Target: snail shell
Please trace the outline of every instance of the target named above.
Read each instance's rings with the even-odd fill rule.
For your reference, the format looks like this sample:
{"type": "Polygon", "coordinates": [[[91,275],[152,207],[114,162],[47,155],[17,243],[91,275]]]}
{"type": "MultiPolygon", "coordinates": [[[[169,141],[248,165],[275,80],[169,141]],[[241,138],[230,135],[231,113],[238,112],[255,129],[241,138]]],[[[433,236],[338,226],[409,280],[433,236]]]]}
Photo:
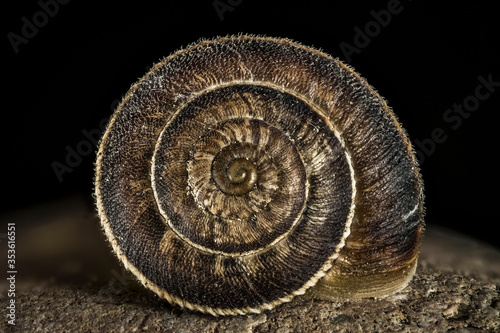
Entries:
{"type": "Polygon", "coordinates": [[[315,298],[330,299],[384,296],[404,288],[414,274],[423,226],[423,190],[415,155],[405,132],[386,103],[371,86],[348,66],[319,51],[285,39],[240,35],[203,41],[176,52],[156,65],[130,89],[114,114],[101,142],[96,165],[95,192],[98,210],[104,231],[119,259],[145,286],[173,304],[214,315],[257,313],[287,301],[311,288],[315,298]]]}

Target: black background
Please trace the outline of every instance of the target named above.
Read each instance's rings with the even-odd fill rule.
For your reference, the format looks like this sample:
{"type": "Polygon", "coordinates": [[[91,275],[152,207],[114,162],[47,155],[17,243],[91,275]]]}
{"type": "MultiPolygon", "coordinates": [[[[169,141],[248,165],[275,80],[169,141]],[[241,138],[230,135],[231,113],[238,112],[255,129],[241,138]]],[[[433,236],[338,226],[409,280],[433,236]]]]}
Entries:
{"type": "Polygon", "coordinates": [[[385,97],[406,129],[413,143],[428,141],[438,127],[447,138],[425,155],[421,165],[426,191],[427,223],[447,226],[498,246],[498,198],[496,130],[500,101],[500,86],[454,129],[443,117],[446,110],[474,95],[479,76],[500,82],[500,58],[498,12],[486,1],[401,1],[389,23],[378,31],[372,29],[369,42],[348,58],[341,48],[341,42],[356,46],[356,27],[363,30],[375,19],[371,11],[379,12],[395,1],[372,1],[361,3],[350,1],[323,2],[305,1],[294,3],[290,1],[273,2],[241,0],[219,0],[232,8],[219,15],[212,1],[140,2],[122,2],[112,6],[108,4],[71,1],[51,8],[53,16],[40,14],[43,9],[40,3],[55,3],[43,0],[4,3],[2,12],[4,53],[3,70],[1,141],[2,147],[2,213],[19,210],[79,193],[91,200],[95,147],[89,148],[84,131],[96,134],[102,121],[110,116],[117,102],[133,83],[146,72],[151,65],[172,52],[200,39],[239,33],[260,34],[289,38],[320,49],[349,63],[385,97]],[[54,172],[53,162],[67,165],[68,148],[83,152],[80,160],[73,160],[72,172],[62,174],[62,182],[54,172]],[[16,51],[8,37],[22,36],[26,20],[39,26],[16,51]]]}

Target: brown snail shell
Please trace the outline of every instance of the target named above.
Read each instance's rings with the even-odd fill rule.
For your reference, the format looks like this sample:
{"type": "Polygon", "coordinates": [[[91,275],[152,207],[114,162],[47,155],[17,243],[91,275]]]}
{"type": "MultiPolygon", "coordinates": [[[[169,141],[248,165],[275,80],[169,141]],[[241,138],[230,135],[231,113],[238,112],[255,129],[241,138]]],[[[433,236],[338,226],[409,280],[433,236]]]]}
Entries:
{"type": "Polygon", "coordinates": [[[98,211],[106,234],[118,258],[145,286],[173,304],[214,315],[257,313],[287,301],[311,288],[314,296],[325,299],[386,296],[405,287],[414,273],[423,226],[423,190],[415,155],[405,132],[386,103],[371,86],[348,66],[319,51],[285,39],[239,35],[203,41],[176,52],[156,65],[130,89],[113,116],[101,142],[96,165],[95,189],[98,211]]]}

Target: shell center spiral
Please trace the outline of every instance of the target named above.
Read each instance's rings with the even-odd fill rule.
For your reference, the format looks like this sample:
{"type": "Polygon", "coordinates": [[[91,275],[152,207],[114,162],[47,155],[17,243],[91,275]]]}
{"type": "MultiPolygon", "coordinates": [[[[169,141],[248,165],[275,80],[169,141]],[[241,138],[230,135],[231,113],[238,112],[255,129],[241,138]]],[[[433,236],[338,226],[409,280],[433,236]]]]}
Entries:
{"type": "Polygon", "coordinates": [[[342,235],[346,216],[350,205],[350,196],[346,197],[340,189],[344,188],[350,191],[351,178],[342,146],[320,117],[305,103],[291,95],[264,87],[244,86],[232,86],[211,91],[199,96],[186,105],[161,133],[156,144],[153,162],[152,177],[153,189],[158,207],[167,227],[181,239],[202,252],[238,256],[255,254],[268,251],[291,234],[307,219],[315,221],[315,228],[329,221],[340,221],[334,228],[334,240],[342,235]]]}
{"type": "Polygon", "coordinates": [[[218,161],[221,159],[227,159],[227,156],[219,156],[220,154],[217,155],[212,168],[212,175],[215,182],[221,191],[229,195],[242,195],[247,193],[253,189],[257,182],[258,178],[258,171],[254,163],[245,158],[238,158],[233,160],[226,164],[225,161],[218,161]]]}

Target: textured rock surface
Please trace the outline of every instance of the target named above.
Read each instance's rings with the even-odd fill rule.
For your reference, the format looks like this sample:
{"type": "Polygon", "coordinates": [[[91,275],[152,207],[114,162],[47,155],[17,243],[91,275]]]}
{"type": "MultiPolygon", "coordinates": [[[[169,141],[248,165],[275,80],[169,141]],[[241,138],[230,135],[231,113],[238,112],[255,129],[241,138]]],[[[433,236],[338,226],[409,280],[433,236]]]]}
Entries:
{"type": "MultiPolygon", "coordinates": [[[[98,222],[90,206],[80,199],[75,199],[49,207],[39,208],[4,218],[24,226],[17,234],[16,326],[8,325],[4,315],[0,324],[0,332],[109,332],[345,332],[443,332],[447,331],[470,332],[500,332],[500,251],[451,232],[428,227],[416,276],[404,291],[385,299],[370,299],[332,303],[300,297],[274,310],[247,317],[213,317],[182,310],[171,306],[137,284],[129,274],[123,271],[111,254],[99,229],[98,222]],[[38,223],[26,227],[32,217],[37,216],[38,223]]],[[[0,301],[3,313],[9,299],[6,295],[7,286],[2,280],[0,301]]]]}
{"type": "Polygon", "coordinates": [[[500,305],[498,291],[494,284],[482,282],[455,274],[424,271],[419,274],[404,292],[383,300],[372,299],[339,303],[331,303],[300,298],[273,311],[247,317],[229,317],[217,318],[175,309],[151,294],[135,288],[118,288],[109,286],[104,288],[88,287],[51,287],[43,290],[27,291],[18,296],[18,318],[15,328],[6,324],[2,327],[7,332],[25,332],[38,330],[52,332],[70,331],[74,332],[135,331],[192,332],[316,332],[419,331],[431,332],[465,328],[470,332],[485,331],[498,332],[500,328],[500,305]]]}

